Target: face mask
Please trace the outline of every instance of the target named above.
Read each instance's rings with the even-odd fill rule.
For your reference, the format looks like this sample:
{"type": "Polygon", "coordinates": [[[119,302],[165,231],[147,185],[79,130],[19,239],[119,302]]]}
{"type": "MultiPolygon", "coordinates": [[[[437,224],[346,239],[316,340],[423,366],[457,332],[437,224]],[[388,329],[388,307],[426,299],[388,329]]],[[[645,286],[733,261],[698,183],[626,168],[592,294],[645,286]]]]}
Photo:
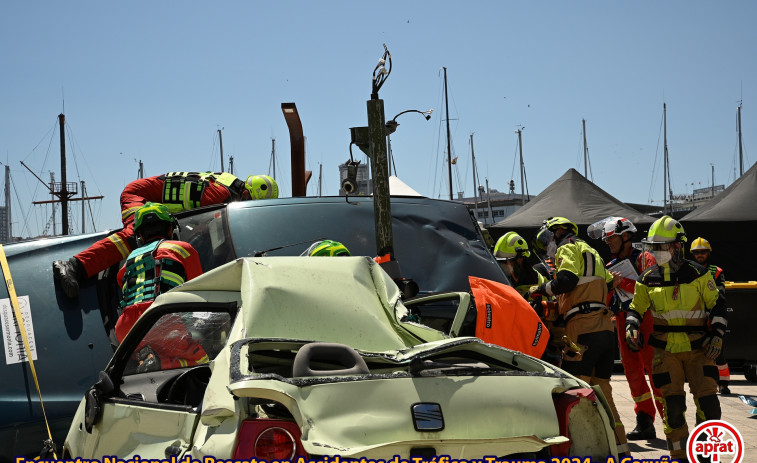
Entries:
{"type": "Polygon", "coordinates": [[[653,251],[653,254],[656,261],[658,265],[663,265],[667,263],[671,260],[671,255],[670,251],[653,251]]]}
{"type": "Polygon", "coordinates": [[[552,241],[547,245],[546,252],[547,256],[548,256],[553,259],[555,258],[556,251],[557,247],[556,242],[552,241]]]}

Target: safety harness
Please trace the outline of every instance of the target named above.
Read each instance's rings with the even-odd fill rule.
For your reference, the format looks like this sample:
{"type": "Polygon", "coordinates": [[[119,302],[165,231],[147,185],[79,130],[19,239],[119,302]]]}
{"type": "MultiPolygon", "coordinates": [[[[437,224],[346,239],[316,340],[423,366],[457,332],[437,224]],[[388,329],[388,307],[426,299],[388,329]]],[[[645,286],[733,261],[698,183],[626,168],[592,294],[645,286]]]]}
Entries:
{"type": "Polygon", "coordinates": [[[199,207],[202,201],[204,191],[210,182],[217,183],[224,186],[229,192],[231,201],[240,200],[245,188],[245,183],[234,175],[223,172],[219,173],[205,172],[169,172],[159,177],[164,183],[162,198],[162,202],[168,207],[170,212],[174,213],[199,207]]]}
{"type": "MultiPolygon", "coordinates": [[[[125,265],[126,269],[123,278],[121,308],[127,307],[143,301],[152,301],[160,294],[184,283],[186,277],[184,268],[181,264],[171,259],[156,259],[157,251],[163,240],[158,240],[135,250],[128,257],[125,265]]],[[[174,249],[181,253],[180,246],[175,246],[174,249]]]]}

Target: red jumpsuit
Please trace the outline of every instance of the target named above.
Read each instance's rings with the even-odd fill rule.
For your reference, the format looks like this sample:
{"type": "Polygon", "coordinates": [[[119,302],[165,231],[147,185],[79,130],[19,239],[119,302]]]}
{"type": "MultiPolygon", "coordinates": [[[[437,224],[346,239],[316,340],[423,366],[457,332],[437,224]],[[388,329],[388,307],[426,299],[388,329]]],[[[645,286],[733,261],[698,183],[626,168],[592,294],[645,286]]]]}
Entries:
{"type": "MultiPolygon", "coordinates": [[[[203,272],[197,251],[188,243],[181,241],[164,240],[158,245],[153,254],[154,260],[163,262],[163,274],[157,278],[164,279],[171,279],[170,287],[177,286],[198,276],[203,272]],[[171,261],[171,266],[166,265],[166,261],[171,261]],[[166,269],[170,269],[170,275],[166,274],[166,269]]],[[[152,303],[155,296],[130,305],[126,306],[116,323],[115,330],[117,340],[121,342],[138,318],[152,303]]],[[[123,265],[118,274],[117,280],[120,287],[124,287],[124,276],[128,265],[123,265]]],[[[160,285],[158,292],[162,292],[168,289],[165,285],[160,285]]],[[[139,252],[140,247],[134,254],[139,252]]]]}
{"type": "MultiPolygon", "coordinates": [[[[619,349],[624,370],[634,402],[634,411],[637,415],[641,410],[654,419],[656,407],[661,418],[664,418],[662,397],[659,389],[654,387],[652,380],[652,363],[654,355],[654,348],[648,344],[644,345],[641,351],[635,352],[629,349],[625,336],[625,324],[627,311],[630,300],[622,303],[612,291],[610,295],[612,299],[610,304],[612,309],[618,311],[615,315],[619,349]],[[647,385],[647,375],[649,380],[647,385]]],[[[641,251],[635,250],[629,258],[633,262],[639,275],[645,270],[655,264],[654,258],[648,253],[644,254],[647,262],[643,262],[641,251]]],[[[640,328],[642,339],[648,339],[653,330],[653,320],[648,312],[643,318],[640,328]]],[[[619,287],[633,294],[635,287],[635,281],[624,278],[619,287]]],[[[607,268],[615,264],[620,260],[616,258],[608,263],[607,268]]]]}
{"type": "MultiPolygon", "coordinates": [[[[85,250],[73,256],[82,263],[89,278],[126,258],[136,245],[133,228],[134,212],[147,202],[163,203],[164,176],[154,176],[130,182],[123,190],[120,199],[123,229],[98,241],[85,250]]],[[[202,194],[200,206],[204,206],[224,203],[233,200],[228,187],[209,179],[202,194]]]]}

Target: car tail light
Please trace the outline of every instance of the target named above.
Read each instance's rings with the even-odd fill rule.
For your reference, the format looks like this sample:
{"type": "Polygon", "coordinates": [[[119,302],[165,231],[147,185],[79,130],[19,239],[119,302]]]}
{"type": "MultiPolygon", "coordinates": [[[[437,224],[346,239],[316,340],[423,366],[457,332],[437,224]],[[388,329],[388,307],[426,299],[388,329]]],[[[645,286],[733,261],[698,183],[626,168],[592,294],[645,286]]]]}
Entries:
{"type": "Polygon", "coordinates": [[[234,459],[247,459],[254,458],[267,461],[278,460],[292,460],[299,457],[309,458],[304,451],[300,439],[301,433],[296,423],[290,421],[276,420],[246,420],[242,422],[238,435],[236,447],[234,451],[234,459]]]}
{"type": "MultiPolygon", "coordinates": [[[[587,388],[574,389],[558,394],[553,395],[553,399],[557,414],[560,434],[569,439],[571,438],[569,428],[571,410],[583,399],[587,399],[597,403],[597,398],[593,389],[587,388]]],[[[570,452],[571,442],[562,443],[551,446],[552,456],[567,456],[570,452]]]]}

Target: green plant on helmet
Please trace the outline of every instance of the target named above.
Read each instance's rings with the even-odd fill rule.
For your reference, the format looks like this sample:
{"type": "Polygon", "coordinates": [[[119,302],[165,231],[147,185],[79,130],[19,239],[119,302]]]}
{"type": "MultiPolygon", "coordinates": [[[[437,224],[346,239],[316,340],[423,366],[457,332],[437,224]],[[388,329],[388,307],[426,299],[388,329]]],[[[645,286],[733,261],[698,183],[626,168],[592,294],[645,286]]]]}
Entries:
{"type": "Polygon", "coordinates": [[[134,229],[138,234],[143,227],[158,223],[173,224],[175,220],[165,205],[161,203],[157,203],[147,202],[135,212],[134,223],[134,229]]]}
{"type": "Polygon", "coordinates": [[[322,240],[311,245],[303,254],[311,257],[324,256],[328,257],[341,256],[351,256],[350,252],[342,243],[331,240],[322,240]]]}
{"type": "Polygon", "coordinates": [[[570,230],[574,235],[578,235],[578,229],[577,225],[568,219],[563,217],[551,217],[545,220],[544,225],[547,229],[554,232],[554,229],[559,228],[564,228],[570,230]]]}
{"type": "Polygon", "coordinates": [[[512,259],[518,257],[529,257],[530,253],[526,242],[520,235],[513,231],[511,231],[500,237],[495,246],[494,253],[495,258],[500,259],[512,259]]]}
{"type": "Polygon", "coordinates": [[[275,180],[271,177],[267,175],[250,175],[245,182],[245,187],[249,192],[252,199],[273,199],[278,198],[278,186],[275,180]]]}
{"type": "Polygon", "coordinates": [[[673,242],[685,243],[687,240],[685,232],[681,224],[676,220],[669,216],[663,216],[652,224],[648,232],[646,239],[641,240],[646,243],[652,244],[675,243],[673,242]]]}

